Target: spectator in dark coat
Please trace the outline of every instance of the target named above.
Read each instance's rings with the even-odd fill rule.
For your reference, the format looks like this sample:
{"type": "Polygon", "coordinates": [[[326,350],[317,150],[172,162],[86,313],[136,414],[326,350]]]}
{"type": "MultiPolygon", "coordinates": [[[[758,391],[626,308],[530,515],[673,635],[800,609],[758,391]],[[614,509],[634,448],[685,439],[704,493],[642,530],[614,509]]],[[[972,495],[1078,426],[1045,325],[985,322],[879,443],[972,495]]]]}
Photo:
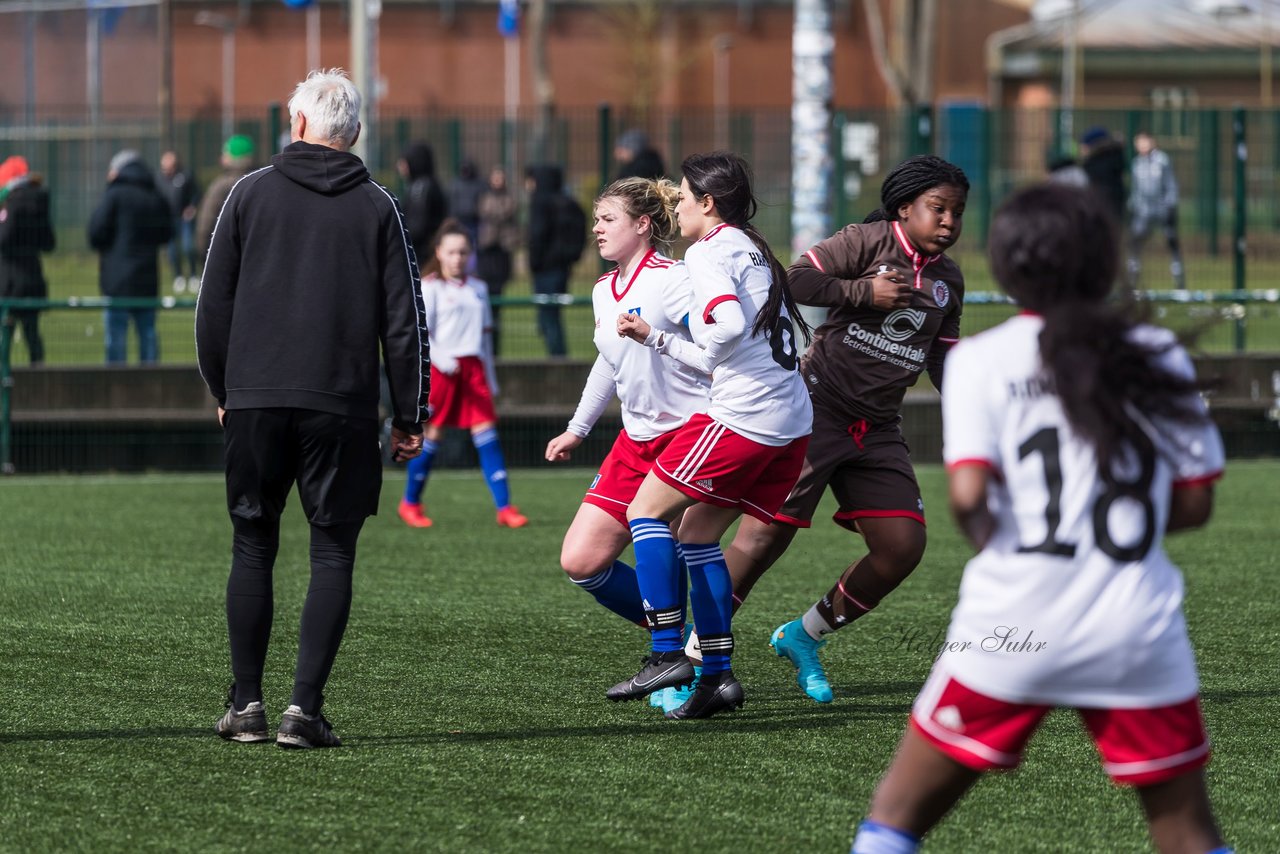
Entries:
{"type": "Polygon", "coordinates": [[[448,196],[449,215],[460,222],[468,232],[472,246],[477,246],[480,221],[480,200],[486,189],[486,182],[479,177],[476,165],[471,161],[464,161],[459,168],[459,173],[449,185],[448,196]]]}
{"type": "Polygon", "coordinates": [[[1103,127],[1092,127],[1082,136],[1081,142],[1084,155],[1081,165],[1088,178],[1089,185],[1101,194],[1117,223],[1123,223],[1127,206],[1126,175],[1128,170],[1123,145],[1103,127]]]}
{"type": "MultiPolygon", "coordinates": [[[[40,254],[54,250],[55,238],[50,219],[48,194],[39,175],[30,174],[25,159],[16,156],[8,159],[0,168],[0,287],[0,297],[45,299],[48,295],[47,283],[43,273],[40,254]]],[[[38,309],[14,309],[9,314],[6,321],[11,325],[20,325],[31,365],[43,363],[44,349],[38,326],[38,309]]]]}
{"type": "Polygon", "coordinates": [[[195,239],[195,222],[201,195],[199,186],[191,172],[183,167],[175,151],[167,151],[162,154],[157,182],[159,189],[169,202],[173,218],[174,238],[169,244],[169,259],[174,277],[173,288],[176,294],[190,289],[194,294],[198,289],[199,278],[198,273],[199,265],[195,239]]]}
{"type": "Polygon", "coordinates": [[[631,129],[620,135],[615,147],[614,156],[619,165],[616,178],[639,177],[654,179],[665,177],[664,163],[660,154],[650,145],[647,135],[639,129],[631,129]]]}
{"type": "Polygon", "coordinates": [[[432,257],[432,247],[435,234],[448,215],[448,205],[436,176],[433,150],[427,143],[417,142],[407,147],[398,163],[398,171],[407,184],[402,204],[405,221],[419,263],[424,263],[432,257]]]}
{"type": "Polygon", "coordinates": [[[564,193],[562,169],[557,165],[544,164],[528,167],[525,189],[530,192],[527,239],[528,261],[535,293],[548,298],[548,302],[538,305],[538,329],[551,356],[564,356],[567,352],[558,300],[567,293],[570,272],[581,251],[583,234],[572,234],[579,230],[585,231],[585,223],[576,202],[564,193]],[[577,254],[571,243],[577,241],[577,254]],[[574,208],[580,213],[573,215],[574,208]]]}
{"type": "MultiPolygon", "coordinates": [[[[90,246],[99,253],[100,290],[103,296],[114,298],[157,298],[159,289],[158,250],[173,238],[170,205],[157,189],[154,177],[135,150],[123,150],[111,159],[106,192],[89,220],[88,237],[90,246]]],[[[131,319],[138,337],[140,361],[146,363],[157,362],[159,353],[154,307],[108,307],[105,313],[105,348],[107,363],[126,362],[128,329],[131,319]]]]}
{"type": "MultiPolygon", "coordinates": [[[[517,199],[508,186],[506,171],[500,166],[491,169],[488,186],[479,203],[480,221],[475,276],[488,284],[490,296],[501,296],[512,274],[514,254],[518,251],[520,234],[517,219],[517,199]]],[[[495,356],[499,353],[500,337],[500,307],[496,305],[492,307],[493,328],[491,337],[495,356]]]]}

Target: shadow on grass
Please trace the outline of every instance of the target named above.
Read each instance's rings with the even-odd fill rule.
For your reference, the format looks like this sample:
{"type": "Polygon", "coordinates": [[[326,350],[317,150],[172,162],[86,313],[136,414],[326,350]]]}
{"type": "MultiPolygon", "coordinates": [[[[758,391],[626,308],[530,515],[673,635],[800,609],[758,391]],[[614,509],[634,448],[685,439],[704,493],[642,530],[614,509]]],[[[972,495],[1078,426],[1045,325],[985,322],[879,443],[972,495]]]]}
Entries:
{"type": "MultiPolygon", "coordinates": [[[[575,739],[643,735],[664,738],[702,737],[719,733],[766,733],[796,729],[813,730],[838,728],[860,720],[889,716],[906,717],[910,705],[899,703],[863,703],[853,696],[828,705],[801,699],[795,691],[779,692],[762,691],[749,694],[742,709],[706,720],[671,721],[664,718],[659,711],[648,707],[647,701],[637,701],[629,706],[636,710],[637,720],[587,726],[535,726],[501,730],[426,732],[385,735],[356,736],[346,741],[345,746],[371,748],[400,744],[460,744],[555,739],[575,739]]],[[[908,689],[907,683],[894,683],[858,693],[895,693],[908,689]]]]}
{"type": "Polygon", "coordinates": [[[0,744],[11,743],[50,741],[132,740],[175,738],[208,738],[213,734],[212,727],[195,728],[185,727],[149,727],[145,728],[125,729],[63,730],[10,733],[0,733],[0,744]]]}

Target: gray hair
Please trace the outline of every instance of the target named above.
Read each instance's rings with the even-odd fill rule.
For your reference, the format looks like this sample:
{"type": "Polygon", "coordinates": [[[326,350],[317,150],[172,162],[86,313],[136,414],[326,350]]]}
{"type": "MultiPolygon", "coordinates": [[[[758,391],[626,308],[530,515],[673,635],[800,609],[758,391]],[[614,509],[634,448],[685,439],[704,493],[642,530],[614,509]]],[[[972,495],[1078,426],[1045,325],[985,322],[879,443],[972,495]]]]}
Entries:
{"type": "Polygon", "coordinates": [[[306,79],[298,84],[288,103],[291,122],[300,113],[306,116],[309,136],[328,140],[330,144],[346,149],[354,142],[358,130],[361,101],[360,93],[342,69],[335,68],[324,70],[315,70],[309,73],[306,79]]]}
{"type": "Polygon", "coordinates": [[[116,175],[127,165],[135,161],[141,160],[141,156],[138,151],[131,149],[125,149],[116,153],[111,159],[109,163],[109,174],[116,175]]]}

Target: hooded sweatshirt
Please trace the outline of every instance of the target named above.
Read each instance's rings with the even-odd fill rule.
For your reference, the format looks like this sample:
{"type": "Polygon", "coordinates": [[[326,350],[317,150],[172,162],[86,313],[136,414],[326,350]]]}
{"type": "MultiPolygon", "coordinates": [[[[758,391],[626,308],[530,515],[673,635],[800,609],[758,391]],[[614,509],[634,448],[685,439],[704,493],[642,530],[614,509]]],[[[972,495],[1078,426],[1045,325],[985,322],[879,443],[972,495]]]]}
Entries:
{"type": "Polygon", "coordinates": [[[384,357],[395,427],[417,435],[428,412],[428,337],[416,263],[396,197],[372,180],[362,161],[353,154],[297,141],[272,158],[271,165],[247,174],[233,187],[214,230],[197,306],[196,339],[199,368],[212,394],[224,409],[299,408],[363,418],[377,418],[379,402],[379,346],[384,357]]]}

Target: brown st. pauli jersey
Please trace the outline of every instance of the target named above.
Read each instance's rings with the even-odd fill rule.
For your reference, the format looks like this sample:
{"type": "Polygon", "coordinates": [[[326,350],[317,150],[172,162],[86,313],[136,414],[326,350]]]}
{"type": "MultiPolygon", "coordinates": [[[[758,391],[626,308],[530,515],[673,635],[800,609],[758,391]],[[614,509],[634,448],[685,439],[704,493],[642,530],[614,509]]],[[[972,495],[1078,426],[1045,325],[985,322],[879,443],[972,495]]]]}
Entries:
{"type": "Polygon", "coordinates": [[[925,256],[915,249],[899,223],[882,221],[848,226],[810,249],[787,270],[791,292],[798,303],[829,308],[828,319],[818,328],[813,344],[801,362],[801,372],[815,402],[849,418],[850,423],[863,418],[873,426],[897,421],[906,390],[916,382],[921,372],[927,369],[936,386],[941,388],[942,365],[947,349],[958,340],[965,284],[959,266],[944,254],[925,256]],[[913,287],[911,303],[905,308],[886,311],[873,307],[872,278],[885,267],[899,271],[913,287]]]}

